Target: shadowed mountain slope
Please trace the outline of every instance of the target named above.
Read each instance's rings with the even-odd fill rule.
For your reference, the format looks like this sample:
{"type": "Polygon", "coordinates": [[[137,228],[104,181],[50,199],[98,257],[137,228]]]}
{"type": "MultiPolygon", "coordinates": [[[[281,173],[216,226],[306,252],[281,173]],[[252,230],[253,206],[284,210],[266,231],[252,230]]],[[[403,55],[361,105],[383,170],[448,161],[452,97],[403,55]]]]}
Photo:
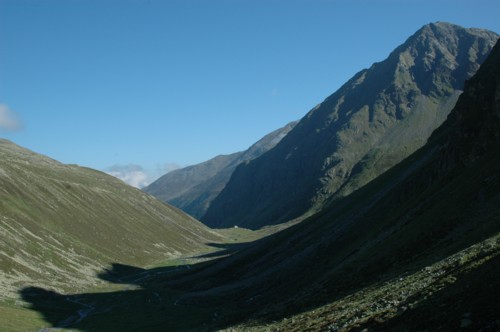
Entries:
{"type": "Polygon", "coordinates": [[[211,227],[229,227],[235,225],[256,229],[266,225],[281,223],[305,214],[309,215],[319,210],[330,201],[343,197],[372,180],[422,146],[433,131],[443,122],[459,96],[465,80],[471,77],[489,53],[499,36],[495,33],[478,29],[467,29],[447,23],[434,23],[423,27],[390,54],[387,59],[359,72],[336,92],[308,113],[277,146],[257,159],[239,166],[222,192],[217,197],[201,220],[211,227]]]}
{"type": "Polygon", "coordinates": [[[71,290],[80,289],[95,282],[95,274],[109,264],[115,262],[143,266],[200,250],[208,243],[220,240],[220,236],[179,210],[171,207],[113,177],[97,171],[73,165],[66,165],[18,146],[6,140],[0,140],[0,293],[2,298],[13,296],[17,288],[30,284],[41,285],[60,290],[71,290]]]}
{"type": "Polygon", "coordinates": [[[173,171],[166,174],[142,190],[148,193],[183,210],[196,218],[200,218],[203,216],[213,200],[222,190],[239,164],[255,159],[272,148],[295,126],[296,122],[291,122],[285,126],[268,134],[245,151],[235,153],[228,155],[221,155],[202,163],[173,171]]]}
{"type": "Polygon", "coordinates": [[[189,291],[180,303],[218,307],[219,326],[230,326],[239,321],[241,330],[326,330],[330,331],[363,329],[408,331],[419,330],[499,330],[500,300],[495,292],[500,286],[500,105],[500,44],[497,44],[488,59],[473,78],[466,83],[464,91],[445,123],[433,133],[426,145],[384,174],[360,189],[299,224],[258,242],[253,246],[196,273],[178,280],[174,284],[189,291]]]}

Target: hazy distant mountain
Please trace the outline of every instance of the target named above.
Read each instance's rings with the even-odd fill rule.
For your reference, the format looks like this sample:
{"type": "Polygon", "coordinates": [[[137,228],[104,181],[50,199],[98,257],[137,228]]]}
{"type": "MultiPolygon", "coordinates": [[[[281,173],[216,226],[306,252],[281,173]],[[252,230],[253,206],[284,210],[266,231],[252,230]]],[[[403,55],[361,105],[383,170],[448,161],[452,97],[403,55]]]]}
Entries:
{"type": "Polygon", "coordinates": [[[235,153],[228,155],[221,155],[202,163],[169,172],[142,190],[153,195],[162,201],[167,202],[183,210],[196,218],[203,216],[213,200],[222,190],[238,165],[256,158],[271,149],[295,126],[296,122],[292,122],[281,128],[272,132],[261,139],[245,151],[235,153]]]}
{"type": "Polygon", "coordinates": [[[218,321],[219,327],[231,327],[230,331],[360,331],[364,330],[375,331],[497,331],[500,327],[498,319],[500,306],[500,168],[500,42],[474,78],[467,82],[455,108],[442,126],[434,132],[426,145],[387,172],[359,190],[331,204],[321,212],[282,232],[260,241],[253,246],[173,283],[187,292],[179,304],[206,307],[225,314],[218,321]]]}
{"type": "Polygon", "coordinates": [[[179,210],[166,205],[113,177],[97,171],[72,165],[66,165],[18,146],[6,140],[0,140],[0,302],[7,297],[14,297],[18,287],[24,285],[43,285],[54,289],[75,291],[96,282],[96,273],[112,263],[128,264],[134,266],[143,266],[176,257],[206,248],[204,244],[220,240],[220,236],[179,210]]]}
{"type": "Polygon", "coordinates": [[[433,130],[443,122],[460,94],[465,80],[473,75],[489,53],[498,38],[496,33],[479,29],[467,29],[447,23],[433,23],[423,27],[390,54],[387,59],[359,72],[336,92],[308,113],[280,143],[268,153],[238,167],[220,195],[214,200],[201,220],[211,227],[229,227],[236,225],[253,228],[279,223],[319,210],[329,201],[343,197],[364,185],[403,159],[424,144],[433,130]]]}

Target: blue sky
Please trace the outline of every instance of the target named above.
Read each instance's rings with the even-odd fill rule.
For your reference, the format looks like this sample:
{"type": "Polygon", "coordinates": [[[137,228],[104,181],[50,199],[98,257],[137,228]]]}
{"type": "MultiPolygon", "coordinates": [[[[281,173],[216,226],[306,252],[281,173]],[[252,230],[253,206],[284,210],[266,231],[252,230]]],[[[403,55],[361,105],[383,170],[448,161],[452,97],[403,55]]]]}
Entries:
{"type": "Polygon", "coordinates": [[[466,27],[478,27],[500,32],[500,1],[487,0],[349,0],[341,1],[313,0],[91,0],[0,0],[0,136],[28,148],[66,163],[78,164],[102,170],[120,169],[159,174],[174,163],[185,166],[206,160],[214,156],[243,150],[269,132],[303,116],[358,71],[386,58],[392,50],[426,23],[445,20],[466,27]]]}

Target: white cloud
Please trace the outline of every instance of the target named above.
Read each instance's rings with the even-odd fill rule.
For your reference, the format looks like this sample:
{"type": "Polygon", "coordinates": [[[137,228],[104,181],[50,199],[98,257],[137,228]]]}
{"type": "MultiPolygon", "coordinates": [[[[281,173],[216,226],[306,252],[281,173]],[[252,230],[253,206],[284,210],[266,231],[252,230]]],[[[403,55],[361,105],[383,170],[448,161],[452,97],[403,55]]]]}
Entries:
{"type": "Polygon", "coordinates": [[[161,176],[171,171],[180,167],[174,163],[167,163],[162,165],[158,165],[156,171],[149,171],[144,169],[139,165],[135,164],[121,165],[114,165],[109,167],[104,170],[106,173],[115,177],[134,187],[141,189],[145,187],[157,179],[161,176]]]}
{"type": "Polygon", "coordinates": [[[19,116],[5,104],[0,104],[0,130],[11,131],[18,131],[23,129],[23,125],[21,120],[19,116]]]}
{"type": "Polygon", "coordinates": [[[149,185],[148,176],[141,166],[132,164],[127,165],[116,165],[109,167],[105,170],[106,173],[115,177],[123,181],[128,184],[137,188],[142,188],[149,185]]]}

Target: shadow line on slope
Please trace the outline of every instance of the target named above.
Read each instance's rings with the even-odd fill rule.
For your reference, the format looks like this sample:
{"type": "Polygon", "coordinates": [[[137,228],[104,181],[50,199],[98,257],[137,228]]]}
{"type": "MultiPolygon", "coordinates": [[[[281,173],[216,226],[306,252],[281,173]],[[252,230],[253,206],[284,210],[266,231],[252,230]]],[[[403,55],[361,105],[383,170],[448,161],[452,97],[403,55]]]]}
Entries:
{"type": "Polygon", "coordinates": [[[115,263],[109,268],[98,274],[99,278],[116,285],[110,285],[110,292],[71,294],[61,294],[57,292],[37,287],[26,287],[19,291],[24,301],[30,303],[30,309],[41,313],[48,324],[54,328],[68,328],[81,331],[145,331],[168,330],[176,331],[199,330],[208,330],[207,323],[210,323],[215,312],[211,309],[180,305],[177,300],[182,293],[166,285],[169,276],[183,272],[190,272],[207,263],[198,263],[192,266],[186,265],[146,269],[115,263]]]}
{"type": "Polygon", "coordinates": [[[215,258],[222,257],[234,254],[254,244],[257,241],[250,241],[252,242],[234,243],[207,243],[208,246],[213,247],[219,249],[219,250],[204,254],[199,255],[194,258],[200,259],[211,258],[215,258]]]}

